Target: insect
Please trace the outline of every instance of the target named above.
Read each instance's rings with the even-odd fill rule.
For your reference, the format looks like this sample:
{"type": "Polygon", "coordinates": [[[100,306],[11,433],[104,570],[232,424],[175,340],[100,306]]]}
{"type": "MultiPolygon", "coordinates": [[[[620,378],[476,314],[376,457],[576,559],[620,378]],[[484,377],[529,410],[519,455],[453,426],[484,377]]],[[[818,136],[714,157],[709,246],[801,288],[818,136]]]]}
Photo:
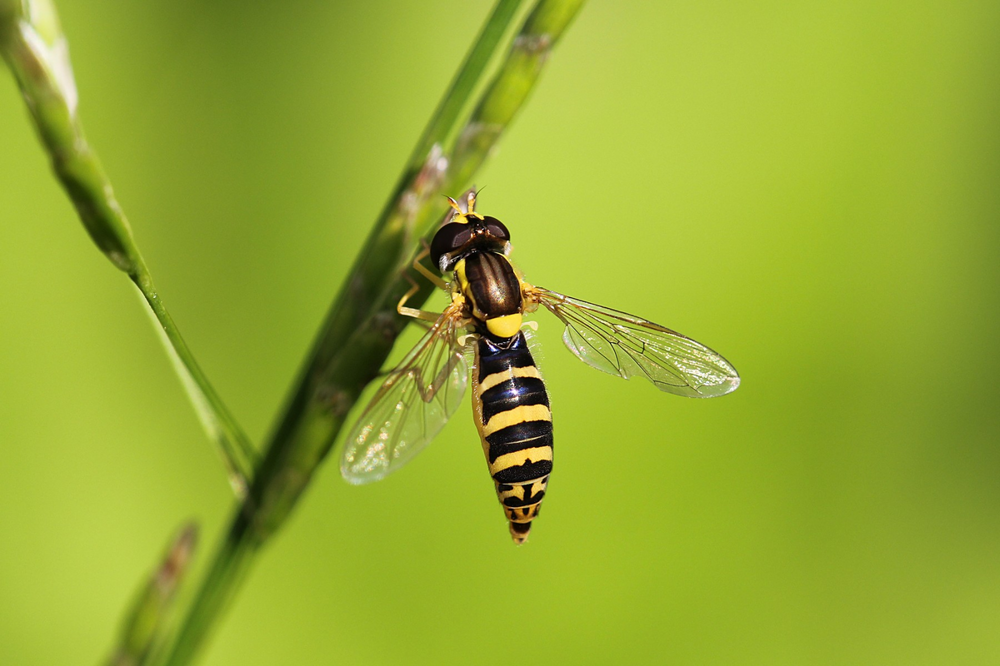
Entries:
{"type": "Polygon", "coordinates": [[[563,340],[570,351],[589,366],[627,379],[636,376],[646,378],[662,391],[689,397],[717,397],[731,392],[739,386],[739,375],[730,363],[708,347],[662,326],[628,314],[563,295],[526,282],[508,259],[511,247],[509,230],[497,219],[475,212],[476,192],[470,191],[462,205],[449,197],[453,212],[412,266],[426,278],[449,293],[451,301],[441,314],[406,307],[406,302],[417,290],[417,283],[398,303],[397,312],[429,323],[429,330],[385,379],[349,434],[341,459],[341,473],[350,483],[361,484],[379,480],[409,461],[430,442],[459,407],[470,375],[465,353],[472,348],[473,415],[490,471],[515,544],[524,543],[542,502],[552,468],[553,452],[552,422],[547,392],[522,330],[522,316],[544,306],[566,325],[563,340]],[[453,278],[447,282],[419,263],[428,253],[441,274],[453,278]]]}

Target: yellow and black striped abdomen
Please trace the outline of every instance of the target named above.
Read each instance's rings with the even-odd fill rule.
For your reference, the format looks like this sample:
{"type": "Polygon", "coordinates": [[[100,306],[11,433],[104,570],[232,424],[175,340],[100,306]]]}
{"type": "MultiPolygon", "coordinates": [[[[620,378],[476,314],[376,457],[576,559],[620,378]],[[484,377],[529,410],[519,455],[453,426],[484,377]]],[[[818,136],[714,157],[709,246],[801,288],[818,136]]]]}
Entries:
{"type": "Polygon", "coordinates": [[[523,334],[520,330],[514,337],[502,339],[484,335],[478,340],[476,371],[474,375],[474,414],[491,474],[495,482],[498,496],[510,524],[511,535],[517,544],[526,541],[532,520],[537,516],[552,468],[553,442],[548,396],[523,334]]]}

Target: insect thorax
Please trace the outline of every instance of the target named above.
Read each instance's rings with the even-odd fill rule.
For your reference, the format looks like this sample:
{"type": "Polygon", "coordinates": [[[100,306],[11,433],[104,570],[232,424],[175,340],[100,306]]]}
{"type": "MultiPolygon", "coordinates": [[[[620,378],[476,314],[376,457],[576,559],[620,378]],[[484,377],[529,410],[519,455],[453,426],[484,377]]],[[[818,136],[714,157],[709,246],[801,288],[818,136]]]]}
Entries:
{"type": "Polygon", "coordinates": [[[508,338],[516,335],[520,328],[523,305],[521,283],[512,266],[505,256],[492,252],[474,252],[456,264],[455,273],[462,293],[472,305],[472,315],[489,333],[502,338],[508,338]]]}

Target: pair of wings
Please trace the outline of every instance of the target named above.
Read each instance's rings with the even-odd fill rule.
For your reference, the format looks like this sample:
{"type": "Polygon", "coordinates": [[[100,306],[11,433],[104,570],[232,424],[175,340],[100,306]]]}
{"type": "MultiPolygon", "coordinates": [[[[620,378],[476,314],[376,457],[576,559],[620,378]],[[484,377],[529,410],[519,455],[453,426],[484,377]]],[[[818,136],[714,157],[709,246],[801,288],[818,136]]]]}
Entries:
{"type": "MultiPolygon", "coordinates": [[[[474,338],[461,338],[461,317],[449,308],[388,376],[350,431],[341,459],[341,473],[348,482],[359,484],[380,480],[412,459],[438,433],[459,406],[469,380],[464,343],[474,338]]],[[[724,395],[739,387],[739,375],[722,356],[698,342],[662,326],[628,314],[532,286],[525,293],[527,301],[542,304],[566,325],[563,342],[578,358],[594,368],[627,379],[638,376],[646,378],[662,391],[684,396],[705,398],[724,395]]]]}

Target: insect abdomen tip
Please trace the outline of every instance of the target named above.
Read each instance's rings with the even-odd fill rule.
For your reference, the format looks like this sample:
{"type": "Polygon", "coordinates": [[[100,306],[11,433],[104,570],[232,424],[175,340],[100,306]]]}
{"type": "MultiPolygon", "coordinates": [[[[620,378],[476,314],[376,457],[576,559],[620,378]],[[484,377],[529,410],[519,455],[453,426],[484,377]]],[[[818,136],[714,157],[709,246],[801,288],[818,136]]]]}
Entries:
{"type": "Polygon", "coordinates": [[[531,521],[523,523],[511,522],[509,523],[511,536],[516,545],[522,545],[527,541],[529,532],[531,527],[531,521]]]}

